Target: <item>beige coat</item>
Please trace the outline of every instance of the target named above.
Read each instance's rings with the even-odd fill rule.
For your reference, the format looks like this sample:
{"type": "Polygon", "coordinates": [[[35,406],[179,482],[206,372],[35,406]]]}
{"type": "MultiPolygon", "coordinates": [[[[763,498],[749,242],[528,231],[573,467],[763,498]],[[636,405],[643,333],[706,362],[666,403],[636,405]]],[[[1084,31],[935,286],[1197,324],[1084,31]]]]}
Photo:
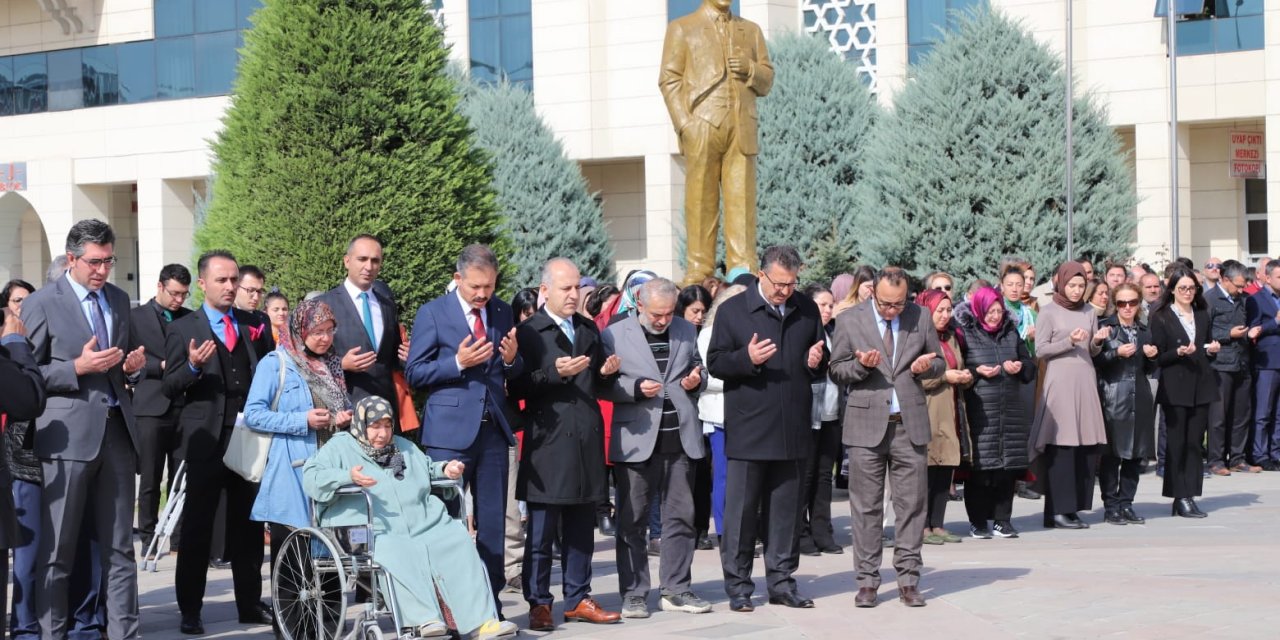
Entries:
{"type": "MultiPolygon", "coordinates": [[[[929,466],[959,466],[963,455],[967,456],[969,449],[968,430],[963,421],[964,409],[962,404],[963,398],[962,390],[969,385],[953,385],[945,381],[945,375],[923,381],[932,434],[928,447],[927,458],[929,466]],[[957,415],[961,421],[957,429],[957,415]],[[967,440],[962,447],[961,438],[967,440]]],[[[957,358],[957,369],[965,369],[963,357],[958,343],[953,333],[946,342],[957,358]]]]}

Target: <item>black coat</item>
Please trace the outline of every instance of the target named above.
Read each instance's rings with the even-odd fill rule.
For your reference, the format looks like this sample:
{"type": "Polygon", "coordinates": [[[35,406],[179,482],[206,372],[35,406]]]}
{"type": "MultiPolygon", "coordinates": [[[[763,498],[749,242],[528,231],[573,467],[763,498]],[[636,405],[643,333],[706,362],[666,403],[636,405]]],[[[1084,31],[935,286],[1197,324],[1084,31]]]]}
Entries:
{"type": "Polygon", "coordinates": [[[1233,327],[1247,326],[1246,311],[1246,301],[1249,296],[1242,294],[1233,298],[1228,296],[1217,286],[1205,291],[1204,296],[1209,306],[1210,328],[1209,339],[1218,341],[1221,346],[1219,353],[1210,357],[1211,366],[1216,370],[1235,373],[1250,371],[1250,340],[1247,335],[1237,338],[1231,338],[1230,331],[1233,327]]]}
{"type": "Polygon", "coordinates": [[[972,313],[961,312],[955,316],[964,338],[962,349],[965,367],[973,375],[974,383],[965,392],[964,404],[971,443],[970,463],[978,470],[1023,469],[1029,465],[1028,444],[1034,414],[1036,366],[1013,321],[1006,318],[998,331],[993,335],[984,330],[972,313]],[[1010,375],[1002,370],[991,378],[982,377],[977,371],[978,366],[999,366],[1010,360],[1021,362],[1022,366],[1018,374],[1010,375]]]}
{"type": "Polygon", "coordinates": [[[573,318],[575,341],[571,346],[568,337],[543,308],[517,327],[519,351],[525,365],[523,374],[509,381],[508,389],[513,399],[525,399],[525,426],[521,459],[517,479],[516,499],[552,505],[576,505],[604,502],[607,497],[603,420],[597,400],[598,393],[612,384],[616,376],[601,376],[599,372],[605,359],[600,333],[594,323],[576,313],[573,318]],[[560,357],[590,355],[592,364],[572,378],[562,378],[556,370],[555,360],[560,357]]]}
{"type": "Polygon", "coordinates": [[[808,297],[793,293],[787,301],[785,318],[780,318],[776,310],[763,299],[757,286],[751,286],[743,293],[724,302],[719,309],[708,349],[708,372],[724,382],[725,453],[727,458],[745,460],[793,460],[805,458],[811,445],[812,382],[824,379],[830,354],[824,346],[823,359],[815,370],[807,365],[809,347],[826,340],[818,308],[808,297]],[[754,334],[760,340],[770,339],[779,349],[770,359],[757,367],[751,362],[746,349],[754,334]]]}
{"type": "Polygon", "coordinates": [[[1121,328],[1118,318],[1113,316],[1100,321],[1099,327],[1111,327],[1112,333],[1093,360],[1095,366],[1110,455],[1124,459],[1137,459],[1155,457],[1154,424],[1155,417],[1154,400],[1149,379],[1156,369],[1156,361],[1143,353],[1143,347],[1152,342],[1151,332],[1141,322],[1136,322],[1131,335],[1121,328]],[[1117,354],[1120,347],[1132,343],[1138,348],[1133,356],[1124,359],[1117,354]]]}
{"type": "MultiPolygon", "coordinates": [[[[134,388],[133,401],[135,416],[163,416],[170,409],[171,399],[164,394],[162,384],[164,369],[161,365],[165,358],[165,347],[167,326],[161,316],[162,309],[154,299],[129,311],[131,327],[129,348],[130,352],[140,346],[145,347],[145,361],[142,378],[134,388]]],[[[192,312],[186,308],[179,308],[173,315],[173,323],[192,312]]]]}
{"type": "MultiPolygon", "coordinates": [[[[19,427],[28,436],[35,430],[31,422],[44,411],[46,399],[45,385],[30,345],[24,341],[0,347],[0,389],[5,390],[0,395],[0,413],[5,413],[10,433],[16,437],[19,427]]],[[[17,518],[11,490],[10,465],[5,463],[0,469],[0,551],[19,546],[27,541],[21,540],[16,524],[17,518]]],[[[34,457],[30,448],[19,444],[19,450],[27,462],[26,470],[14,464],[15,474],[20,478],[29,479],[30,462],[34,457]]],[[[39,466],[38,461],[34,469],[35,481],[39,482],[39,466]]],[[[13,444],[6,442],[0,444],[10,448],[13,444]]]]}
{"type": "MultiPolygon", "coordinates": [[[[403,368],[398,353],[402,341],[397,308],[394,299],[381,293],[381,287],[372,287],[372,294],[381,309],[382,327],[378,328],[380,333],[376,360],[370,368],[362,372],[344,371],[344,379],[353,405],[365,397],[374,395],[393,401],[392,405],[398,413],[398,403],[394,402],[397,397],[392,373],[403,368]]],[[[336,319],[336,329],[332,349],[344,356],[352,347],[360,347],[362,353],[373,351],[373,347],[364,328],[362,310],[357,309],[342,283],[320,296],[320,300],[329,305],[336,319]]]]}
{"type": "Polygon", "coordinates": [[[1209,312],[1205,309],[1194,310],[1195,334],[1194,341],[1190,341],[1181,323],[1170,308],[1164,307],[1150,314],[1152,342],[1158,349],[1157,364],[1161,367],[1160,382],[1155,401],[1172,406],[1189,407],[1211,404],[1219,398],[1216,377],[1210,365],[1205,346],[1209,341],[1209,312]],[[1175,349],[1188,344],[1196,344],[1196,350],[1189,356],[1178,356],[1175,349]]]}

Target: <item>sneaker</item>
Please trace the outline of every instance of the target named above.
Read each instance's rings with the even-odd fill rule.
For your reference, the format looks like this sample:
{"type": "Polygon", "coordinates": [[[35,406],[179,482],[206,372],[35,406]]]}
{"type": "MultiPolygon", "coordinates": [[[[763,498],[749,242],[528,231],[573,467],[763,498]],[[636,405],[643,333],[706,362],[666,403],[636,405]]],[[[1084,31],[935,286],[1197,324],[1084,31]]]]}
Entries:
{"type": "Polygon", "coordinates": [[[978,539],[992,539],[992,534],[985,526],[981,526],[974,524],[970,524],[970,537],[978,539]]]}
{"type": "Polygon", "coordinates": [[[1259,473],[1262,471],[1262,467],[1248,464],[1244,462],[1240,462],[1231,468],[1231,471],[1242,473],[1259,473]]]}
{"type": "Polygon", "coordinates": [[[663,611],[672,611],[697,614],[710,612],[712,609],[712,605],[695,594],[691,591],[676,595],[663,595],[660,601],[660,606],[663,611]]]}
{"type": "Polygon", "coordinates": [[[522,577],[518,575],[507,580],[503,589],[503,593],[522,593],[523,588],[522,585],[522,577]]]}
{"type": "Polygon", "coordinates": [[[650,617],[650,613],[647,607],[646,598],[638,596],[629,596],[625,598],[620,614],[622,618],[626,618],[645,619],[650,617]]]}
{"type": "Polygon", "coordinates": [[[931,531],[923,537],[923,544],[930,545],[942,545],[946,543],[943,537],[931,531]]]}
{"type": "Polygon", "coordinates": [[[943,539],[945,543],[960,543],[963,539],[959,536],[953,534],[945,529],[939,529],[934,530],[943,539]]]}
{"type": "Polygon", "coordinates": [[[1031,489],[1031,484],[1025,481],[1019,480],[1015,482],[1015,494],[1020,498],[1032,500],[1039,500],[1042,496],[1041,494],[1031,489]]]}
{"type": "Polygon", "coordinates": [[[421,625],[416,628],[417,636],[421,638],[440,637],[448,635],[449,630],[445,623],[440,621],[434,621],[421,625]]]}
{"type": "Polygon", "coordinates": [[[519,628],[515,623],[504,620],[491,619],[484,624],[470,636],[476,640],[489,640],[498,638],[511,637],[518,634],[519,628]]]}
{"type": "Polygon", "coordinates": [[[647,555],[654,557],[659,557],[661,552],[660,539],[649,539],[647,546],[647,555]]]}
{"type": "Polygon", "coordinates": [[[994,536],[1001,538],[1019,538],[1019,533],[1009,521],[998,521],[993,524],[991,532],[994,536]]]}

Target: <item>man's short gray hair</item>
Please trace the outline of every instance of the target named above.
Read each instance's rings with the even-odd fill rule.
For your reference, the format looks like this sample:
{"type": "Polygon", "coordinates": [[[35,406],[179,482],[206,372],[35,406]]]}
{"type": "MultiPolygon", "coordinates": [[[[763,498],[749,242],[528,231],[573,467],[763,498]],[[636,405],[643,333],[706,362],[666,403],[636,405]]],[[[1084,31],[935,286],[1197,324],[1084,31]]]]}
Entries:
{"type": "Polygon", "coordinates": [[[663,278],[654,278],[641,285],[637,294],[637,300],[641,305],[646,306],[656,298],[669,299],[673,300],[679,296],[679,288],[670,280],[663,278]]]}
{"type": "Polygon", "coordinates": [[[75,223],[68,232],[65,249],[69,253],[78,258],[84,255],[85,244],[97,244],[101,245],[114,244],[115,240],[114,232],[108,224],[96,219],[86,219],[75,223]]]}
{"type": "Polygon", "coordinates": [[[542,269],[540,283],[549,286],[553,285],[552,280],[551,271],[553,267],[559,264],[564,264],[575,269],[578,267],[569,259],[564,257],[554,257],[545,262],[542,269]]]}
{"type": "Polygon", "coordinates": [[[1241,262],[1234,260],[1226,260],[1222,265],[1222,269],[1221,273],[1222,277],[1230,281],[1236,278],[1247,278],[1247,267],[1241,262]]]}
{"type": "Polygon", "coordinates": [[[460,254],[456,264],[457,272],[463,274],[469,269],[477,268],[496,272],[499,270],[497,258],[493,252],[488,246],[481,244],[472,244],[465,247],[460,254]]]}
{"type": "Polygon", "coordinates": [[[67,259],[65,254],[54,256],[46,274],[46,282],[52,282],[62,277],[67,272],[67,259]]]}

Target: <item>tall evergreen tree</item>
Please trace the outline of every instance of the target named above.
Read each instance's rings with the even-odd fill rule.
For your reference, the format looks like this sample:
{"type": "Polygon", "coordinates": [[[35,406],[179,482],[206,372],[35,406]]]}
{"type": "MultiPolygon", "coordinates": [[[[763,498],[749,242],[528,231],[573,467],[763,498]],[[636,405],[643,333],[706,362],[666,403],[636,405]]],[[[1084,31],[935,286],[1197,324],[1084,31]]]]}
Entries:
{"type": "MultiPolygon", "coordinates": [[[[1024,255],[1045,275],[1065,258],[1065,74],[1060,58],[1009,18],[982,8],[960,17],[954,28],[915,69],[915,76],[897,97],[894,113],[866,146],[866,178],[859,188],[859,224],[864,258],[875,264],[899,264],[917,275],[944,268],[965,282],[978,277],[991,278],[1001,255],[1024,255]]],[[[1120,141],[1106,123],[1104,111],[1088,95],[1074,100],[1074,253],[1094,258],[1129,255],[1134,238],[1136,196],[1120,141]]]]}
{"type": "Polygon", "coordinates": [[[373,233],[385,241],[383,278],[397,294],[404,310],[443,292],[461,248],[472,241],[493,244],[501,257],[507,248],[498,235],[490,172],[481,152],[474,146],[466,119],[457,111],[458,91],[445,72],[447,55],[442,34],[419,0],[269,0],[256,14],[249,30],[229,111],[215,145],[213,198],[203,226],[195,232],[198,249],[228,248],[243,262],[260,265],[273,283],[292,296],[331,287],[343,277],[341,258],[348,240],[358,233],[373,233]]]}
{"type": "Polygon", "coordinates": [[[759,101],[760,154],[758,158],[758,243],[761,248],[776,244],[796,245],[807,265],[802,277],[807,281],[828,281],[838,273],[849,270],[858,252],[859,240],[854,222],[856,209],[855,186],[863,178],[866,138],[882,117],[882,111],[863,83],[857,77],[855,68],[829,49],[827,41],[807,34],[787,33],[775,37],[768,43],[776,78],[769,96],[759,101]]]}
{"type": "Polygon", "coordinates": [[[513,245],[511,256],[513,286],[537,286],[543,263],[549,258],[563,256],[572,259],[584,274],[613,281],[613,250],[600,206],[576,163],[566,157],[562,146],[536,112],[532,94],[510,83],[484,84],[467,81],[461,108],[474,127],[476,143],[491,156],[499,215],[499,230],[513,245]]]}

